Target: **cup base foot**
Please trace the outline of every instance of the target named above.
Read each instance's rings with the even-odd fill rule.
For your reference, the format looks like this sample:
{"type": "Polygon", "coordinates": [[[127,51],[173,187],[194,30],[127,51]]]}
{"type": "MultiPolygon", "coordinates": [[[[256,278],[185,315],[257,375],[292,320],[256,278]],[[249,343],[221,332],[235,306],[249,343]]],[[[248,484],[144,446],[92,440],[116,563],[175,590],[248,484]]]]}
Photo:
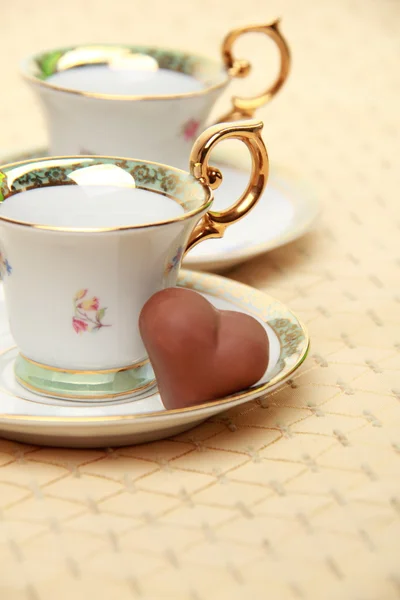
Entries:
{"type": "Polygon", "coordinates": [[[80,371],[64,370],[37,363],[20,354],[16,358],[14,369],[16,378],[19,384],[31,392],[40,395],[58,399],[67,399],[72,401],[101,402],[113,400],[133,399],[137,396],[141,397],[148,392],[152,391],[156,384],[153,370],[149,362],[134,365],[130,368],[116,369],[101,371],[80,371]]]}

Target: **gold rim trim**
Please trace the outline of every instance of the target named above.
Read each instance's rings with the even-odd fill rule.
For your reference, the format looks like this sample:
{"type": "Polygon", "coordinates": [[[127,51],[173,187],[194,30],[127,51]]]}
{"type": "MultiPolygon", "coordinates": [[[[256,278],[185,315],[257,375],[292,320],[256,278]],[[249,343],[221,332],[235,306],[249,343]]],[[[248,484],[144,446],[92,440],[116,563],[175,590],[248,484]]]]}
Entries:
{"type": "Polygon", "coordinates": [[[35,393],[38,393],[49,398],[75,400],[78,402],[88,400],[97,400],[119,398],[126,396],[128,400],[131,396],[133,401],[136,394],[137,393],[144,391],[152,386],[156,383],[155,379],[145,385],[123,392],[113,394],[91,395],[79,396],[76,394],[68,394],[56,393],[52,394],[48,391],[28,383],[17,375],[15,375],[15,378],[21,386],[26,388],[35,393]]]}
{"type": "MultiPolygon", "coordinates": [[[[137,95],[109,94],[97,92],[86,92],[52,84],[48,81],[39,79],[29,72],[29,62],[37,58],[37,54],[31,55],[24,60],[20,67],[20,72],[23,78],[28,82],[45,89],[66,93],[78,96],[100,100],[121,101],[144,101],[149,100],[156,101],[192,98],[203,96],[218,90],[222,90],[231,81],[231,76],[223,63],[211,58],[195,54],[189,54],[193,57],[214,64],[221,76],[221,81],[211,85],[205,86],[201,89],[190,92],[185,92],[173,94],[167,94],[153,95],[149,94],[137,95]]],[[[88,66],[101,64],[93,61],[88,61],[83,64],[81,62],[78,66],[88,66]]],[[[178,52],[184,53],[176,48],[172,49],[160,47],[159,50],[178,52]]],[[[202,83],[194,74],[189,76],[202,83]]],[[[107,48],[106,44],[99,45],[107,48]]],[[[125,49],[122,45],[120,49],[125,49]]],[[[60,50],[68,50],[65,48],[60,50]]]]}
{"type": "Polygon", "coordinates": [[[135,370],[147,364],[150,362],[148,358],[141,361],[132,365],[117,368],[97,370],[87,370],[67,369],[63,368],[55,367],[38,362],[29,358],[20,352],[20,356],[26,361],[40,368],[47,370],[64,373],[68,373],[80,375],[88,375],[109,374],[123,372],[131,370],[135,370]]]}
{"type": "MultiPolygon", "coordinates": [[[[100,233],[135,230],[161,226],[173,223],[185,221],[207,210],[211,205],[214,199],[212,191],[203,181],[192,176],[194,181],[192,183],[199,184],[205,192],[205,199],[201,206],[175,218],[167,219],[162,221],[116,227],[92,228],[60,227],[47,225],[35,224],[0,215],[0,221],[23,227],[28,227],[45,231],[50,231],[72,233],[100,233]]],[[[150,165],[158,167],[166,168],[180,174],[190,177],[192,175],[188,172],[162,163],[118,156],[98,155],[61,155],[59,156],[46,156],[9,163],[0,165],[2,171],[26,164],[34,164],[46,161],[50,162],[55,161],[72,159],[76,159],[78,164],[80,159],[107,160],[124,161],[122,160],[142,162],[145,165],[150,165]]],[[[167,197],[180,204],[180,201],[175,196],[155,190],[148,190],[154,193],[159,194],[167,197]]],[[[133,189],[149,189],[141,186],[133,189]]]]}
{"type": "MultiPolygon", "coordinates": [[[[270,380],[266,382],[216,401],[179,409],[170,409],[147,413],[142,413],[135,415],[118,415],[83,417],[67,417],[24,415],[16,415],[0,414],[0,419],[4,421],[13,421],[70,424],[82,423],[91,424],[149,419],[162,416],[191,413],[200,411],[211,406],[221,407],[254,395],[260,396],[289,378],[301,365],[306,359],[310,346],[310,340],[306,327],[293,311],[284,308],[293,315],[302,331],[306,342],[296,363],[285,373],[280,373],[270,380]]],[[[194,282],[198,281],[203,282],[212,279],[214,286],[207,286],[206,293],[217,298],[224,298],[224,292],[219,292],[218,285],[220,281],[229,282],[233,289],[240,287],[243,291],[250,290],[254,293],[254,288],[245,284],[216,275],[190,272],[194,282]]],[[[250,314],[260,318],[260,315],[238,300],[228,299],[232,304],[244,309],[250,314]]],[[[276,302],[283,306],[285,305],[264,292],[257,290],[265,299],[265,304],[276,302]]],[[[18,398],[27,401],[23,397],[13,394],[2,388],[2,392],[9,396],[18,398]]],[[[10,351],[10,347],[0,353],[0,357],[10,351]]],[[[182,287],[186,287],[183,282],[182,287]]],[[[184,274],[185,270],[180,271],[184,274]]]]}

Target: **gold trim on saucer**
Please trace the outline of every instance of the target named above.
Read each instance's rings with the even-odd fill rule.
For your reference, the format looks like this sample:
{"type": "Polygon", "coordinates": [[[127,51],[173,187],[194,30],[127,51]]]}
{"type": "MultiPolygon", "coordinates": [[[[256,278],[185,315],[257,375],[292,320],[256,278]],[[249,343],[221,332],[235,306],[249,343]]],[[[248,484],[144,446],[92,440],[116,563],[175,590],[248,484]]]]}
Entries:
{"type": "Polygon", "coordinates": [[[110,369],[90,370],[69,369],[50,366],[39,362],[29,358],[27,356],[20,352],[20,356],[26,361],[34,365],[47,370],[64,373],[92,375],[101,374],[109,374],[122,372],[131,370],[135,370],[141,367],[150,362],[148,358],[129,366],[114,368],[110,369]]]}
{"type": "MultiPolygon", "coordinates": [[[[140,386],[131,391],[128,391],[111,394],[91,395],[86,395],[82,396],[82,402],[89,400],[99,400],[125,397],[134,400],[136,395],[140,392],[142,392],[157,384],[154,379],[148,383],[142,386],[140,386]]],[[[52,395],[49,391],[35,386],[25,381],[16,374],[15,378],[21,386],[28,389],[37,394],[41,394],[47,397],[52,397],[60,399],[69,399],[77,401],[78,394],[71,394],[59,393],[52,395]]]]}
{"type": "MultiPolygon", "coordinates": [[[[180,413],[185,413],[194,412],[209,407],[211,403],[214,406],[223,406],[251,395],[255,392],[262,394],[263,389],[267,390],[275,387],[284,379],[286,380],[306,359],[310,345],[308,340],[307,347],[298,363],[282,377],[277,377],[263,384],[260,384],[248,389],[244,392],[233,394],[221,400],[207,402],[193,406],[147,413],[141,413],[137,415],[115,415],[92,417],[58,417],[46,416],[38,417],[31,415],[6,415],[0,414],[0,419],[5,419],[9,418],[18,419],[21,417],[28,420],[40,420],[60,422],[92,422],[130,420],[135,420],[156,417],[162,415],[172,415],[180,413]]],[[[14,397],[17,396],[1,388],[2,391],[14,397]]],[[[36,389],[32,387],[32,391],[43,393],[42,390],[36,389]]],[[[105,398],[108,396],[96,397],[95,398],[105,398]]],[[[19,385],[26,386],[25,382],[19,385]]],[[[87,395],[84,399],[91,398],[87,395]]],[[[140,391],[140,387],[134,391],[140,391]]],[[[70,398],[64,395],[64,398],[68,399],[70,398]]],[[[127,393],[119,395],[129,395],[127,393]]],[[[76,399],[76,395],[71,397],[76,399]]],[[[150,385],[154,385],[153,381],[150,385]]],[[[304,332],[306,332],[303,325],[304,332]]],[[[49,394],[42,394],[48,396],[49,394]]],[[[111,397],[117,397],[117,395],[111,397]]]]}
{"type": "MultiPolygon", "coordinates": [[[[304,340],[293,365],[289,368],[282,367],[279,373],[266,382],[258,384],[245,390],[216,401],[199,404],[194,406],[132,415],[118,415],[83,417],[76,416],[66,417],[27,415],[13,414],[0,414],[0,419],[5,422],[15,421],[29,423],[56,423],[69,425],[80,424],[101,424],[143,420],[173,415],[198,412],[210,406],[223,407],[237,401],[249,399],[255,394],[259,397],[267,393],[289,378],[306,359],[310,345],[309,336],[305,327],[295,314],[284,305],[265,293],[246,285],[220,276],[191,271],[181,270],[178,285],[201,292],[214,297],[225,299],[261,320],[269,322],[265,315],[273,305],[277,307],[275,311],[278,317],[286,315],[296,323],[303,336],[304,340]]],[[[7,395],[25,400],[22,396],[17,395],[2,387],[1,391],[7,395]]],[[[6,348],[0,355],[4,355],[11,348],[6,348]]],[[[278,335],[282,348],[282,339],[278,335]]]]}

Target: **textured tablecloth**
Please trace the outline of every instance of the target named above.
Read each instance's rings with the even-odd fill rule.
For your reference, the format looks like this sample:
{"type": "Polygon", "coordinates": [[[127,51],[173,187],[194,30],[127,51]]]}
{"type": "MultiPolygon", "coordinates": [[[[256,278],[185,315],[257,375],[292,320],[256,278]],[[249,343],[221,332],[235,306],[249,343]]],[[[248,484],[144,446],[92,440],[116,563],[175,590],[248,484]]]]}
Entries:
{"type": "MultiPolygon", "coordinates": [[[[181,47],[218,56],[220,40],[231,27],[280,17],[294,56],[291,78],[279,96],[259,114],[265,119],[265,138],[272,161],[297,172],[313,186],[323,205],[323,215],[315,231],[295,243],[236,268],[229,276],[267,291],[289,305],[307,325],[313,341],[310,357],[289,383],[261,403],[251,402],[176,438],[144,446],[114,450],[76,451],[37,448],[0,440],[0,599],[5,600],[130,599],[219,600],[249,599],[298,600],[393,600],[400,597],[400,348],[399,171],[400,3],[396,0],[290,0],[215,2],[70,0],[23,0],[1,3],[2,92],[1,97],[1,147],[7,151],[44,144],[45,133],[39,109],[14,69],[21,57],[38,49],[86,41],[147,42],[181,47]]],[[[257,58],[252,81],[255,88],[264,81],[267,62],[257,58]]],[[[241,44],[248,52],[271,48],[256,37],[241,44]]],[[[226,110],[228,94],[215,112],[226,110]]]]}

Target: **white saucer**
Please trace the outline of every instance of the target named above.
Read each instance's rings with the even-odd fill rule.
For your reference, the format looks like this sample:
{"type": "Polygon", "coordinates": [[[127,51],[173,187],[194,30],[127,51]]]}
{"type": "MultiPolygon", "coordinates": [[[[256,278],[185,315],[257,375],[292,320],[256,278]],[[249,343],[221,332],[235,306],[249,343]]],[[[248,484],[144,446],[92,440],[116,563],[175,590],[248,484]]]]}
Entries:
{"type": "Polygon", "coordinates": [[[159,395],[155,393],[141,399],[92,406],[87,404],[55,401],[30,393],[17,383],[14,376],[13,367],[16,351],[7,320],[2,286],[0,289],[0,437],[35,444],[71,447],[106,447],[133,444],[151,441],[180,433],[223,411],[243,403],[263,396],[289,378],[305,359],[309,344],[308,334],[295,315],[281,303],[261,292],[250,287],[218,276],[186,271],[181,271],[178,285],[199,291],[217,307],[250,313],[263,323],[268,333],[270,344],[270,364],[262,379],[256,385],[241,392],[209,403],[183,409],[165,410],[159,395]]]}
{"type": "MultiPolygon", "coordinates": [[[[319,203],[311,191],[294,175],[272,165],[266,190],[254,209],[242,220],[228,228],[222,239],[213,239],[203,242],[190,251],[184,261],[184,266],[191,269],[210,271],[221,271],[294,240],[307,232],[313,225],[320,211],[319,203]]],[[[223,174],[223,183],[215,193],[214,210],[219,210],[232,204],[246,187],[249,177],[250,169],[249,158],[246,150],[240,146],[233,148],[216,149],[213,154],[212,164],[219,167],[223,174]]],[[[35,157],[48,156],[48,150],[43,148],[12,153],[13,154],[0,158],[0,163],[15,162],[35,157]]]]}

